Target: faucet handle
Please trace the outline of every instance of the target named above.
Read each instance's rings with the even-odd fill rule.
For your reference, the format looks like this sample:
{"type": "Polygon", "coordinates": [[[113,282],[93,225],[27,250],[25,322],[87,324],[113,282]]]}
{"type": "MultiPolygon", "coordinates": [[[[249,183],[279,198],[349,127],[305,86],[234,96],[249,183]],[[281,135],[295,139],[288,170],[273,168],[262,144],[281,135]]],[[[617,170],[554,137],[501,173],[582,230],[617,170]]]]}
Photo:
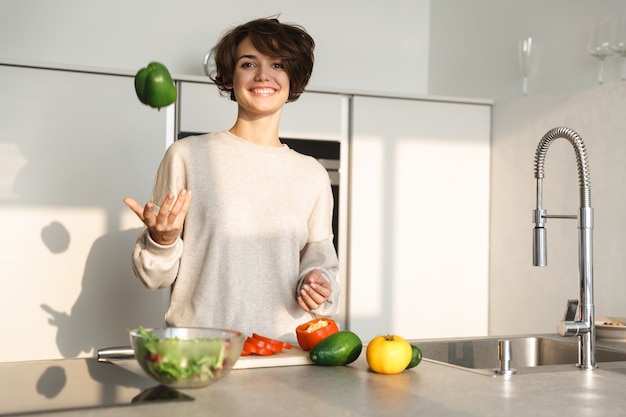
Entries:
{"type": "Polygon", "coordinates": [[[574,299],[570,299],[567,303],[566,312],[565,312],[563,320],[557,324],[557,333],[562,336],[577,336],[583,333],[588,330],[588,329],[584,323],[578,320],[576,320],[578,315],[578,310],[579,300],[574,299]]]}
{"type": "Polygon", "coordinates": [[[563,321],[572,321],[576,320],[578,314],[578,310],[579,300],[575,299],[570,299],[567,303],[566,310],[565,312],[563,321]]]}

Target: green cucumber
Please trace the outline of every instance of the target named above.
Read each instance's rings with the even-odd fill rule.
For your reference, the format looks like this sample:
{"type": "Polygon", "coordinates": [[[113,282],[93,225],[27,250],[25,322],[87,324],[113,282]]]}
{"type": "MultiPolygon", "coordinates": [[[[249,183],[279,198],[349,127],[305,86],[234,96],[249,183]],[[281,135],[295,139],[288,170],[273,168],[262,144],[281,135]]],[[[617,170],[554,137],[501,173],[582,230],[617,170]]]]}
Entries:
{"type": "Polygon", "coordinates": [[[414,345],[411,345],[412,351],[412,358],[409,364],[406,368],[406,369],[410,369],[416,366],[421,362],[422,358],[422,354],[420,348],[414,345]]]}
{"type": "Polygon", "coordinates": [[[317,344],[310,352],[310,358],[315,364],[329,366],[337,366],[346,365],[355,361],[359,356],[362,350],[362,341],[356,334],[350,331],[345,330],[332,334],[317,344]]]}

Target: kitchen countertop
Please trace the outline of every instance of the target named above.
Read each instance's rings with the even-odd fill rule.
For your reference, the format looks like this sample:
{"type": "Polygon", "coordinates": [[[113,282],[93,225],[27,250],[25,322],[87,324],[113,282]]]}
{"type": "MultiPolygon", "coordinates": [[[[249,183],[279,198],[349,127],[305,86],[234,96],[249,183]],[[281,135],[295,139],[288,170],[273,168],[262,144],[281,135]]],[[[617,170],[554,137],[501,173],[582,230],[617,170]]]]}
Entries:
{"type": "MultiPolygon", "coordinates": [[[[312,365],[234,370],[222,380],[206,388],[180,391],[193,397],[194,401],[168,401],[158,403],[84,410],[64,411],[62,415],[91,416],[149,416],[153,417],[179,415],[262,416],[324,415],[329,416],[408,416],[418,412],[422,415],[434,416],[553,416],[557,414],[570,416],[622,416],[626,407],[626,365],[611,370],[609,365],[592,371],[578,370],[574,365],[558,372],[521,373],[510,376],[487,376],[424,359],[419,366],[396,375],[382,375],[369,372],[364,351],[358,360],[348,366],[326,367],[312,365]]],[[[30,389],[35,387],[22,387],[15,372],[33,365],[33,362],[0,364],[0,379],[4,397],[13,390],[30,389]]],[[[122,380],[141,378],[137,391],[154,384],[131,372],[134,360],[125,360],[117,364],[97,363],[99,371],[116,372],[122,380]]],[[[81,362],[84,358],[36,362],[41,366],[61,368],[81,362]]],[[[626,352],[626,342],[598,342],[598,346],[609,347],[626,352]]]]}

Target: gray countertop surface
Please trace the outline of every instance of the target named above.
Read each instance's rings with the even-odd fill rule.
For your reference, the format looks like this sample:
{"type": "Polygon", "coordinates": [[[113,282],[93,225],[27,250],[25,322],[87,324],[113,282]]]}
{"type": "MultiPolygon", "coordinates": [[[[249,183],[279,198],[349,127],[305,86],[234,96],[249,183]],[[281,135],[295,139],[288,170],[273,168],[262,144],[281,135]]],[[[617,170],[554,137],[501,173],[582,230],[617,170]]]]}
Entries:
{"type": "MultiPolygon", "coordinates": [[[[167,402],[119,407],[108,407],[84,410],[64,411],[62,415],[120,416],[187,416],[204,415],[227,416],[369,416],[406,416],[410,415],[441,416],[550,416],[558,415],[577,416],[624,416],[626,407],[626,364],[600,364],[598,370],[582,371],[573,366],[560,366],[557,371],[521,373],[510,376],[488,376],[425,359],[419,366],[396,375],[384,375],[373,373],[368,369],[364,350],[358,360],[348,366],[326,367],[312,365],[234,370],[222,380],[206,388],[182,391],[193,397],[194,401],[167,402]]],[[[20,379],[10,372],[33,366],[32,362],[0,364],[0,380],[6,397],[8,388],[20,389],[20,379]]],[[[111,364],[97,364],[125,375],[133,373],[134,359],[111,364]]],[[[57,361],[39,361],[37,366],[62,368],[81,359],[69,359],[57,361]]],[[[626,352],[626,342],[610,342],[597,344],[626,352]]],[[[66,384],[71,382],[72,375],[68,373],[66,384]]]]}

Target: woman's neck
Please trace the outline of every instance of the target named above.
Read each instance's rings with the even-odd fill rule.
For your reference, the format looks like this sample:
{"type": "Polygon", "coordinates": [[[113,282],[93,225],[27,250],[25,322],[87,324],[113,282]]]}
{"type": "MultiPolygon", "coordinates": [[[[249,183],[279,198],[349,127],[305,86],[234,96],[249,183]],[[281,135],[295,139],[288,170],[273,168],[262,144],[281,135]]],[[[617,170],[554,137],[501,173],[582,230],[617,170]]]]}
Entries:
{"type": "Polygon", "coordinates": [[[266,146],[282,146],[282,145],[279,139],[278,132],[280,117],[270,117],[272,116],[257,118],[253,119],[239,115],[234,125],[229,131],[233,134],[243,139],[256,144],[266,146]]]}

